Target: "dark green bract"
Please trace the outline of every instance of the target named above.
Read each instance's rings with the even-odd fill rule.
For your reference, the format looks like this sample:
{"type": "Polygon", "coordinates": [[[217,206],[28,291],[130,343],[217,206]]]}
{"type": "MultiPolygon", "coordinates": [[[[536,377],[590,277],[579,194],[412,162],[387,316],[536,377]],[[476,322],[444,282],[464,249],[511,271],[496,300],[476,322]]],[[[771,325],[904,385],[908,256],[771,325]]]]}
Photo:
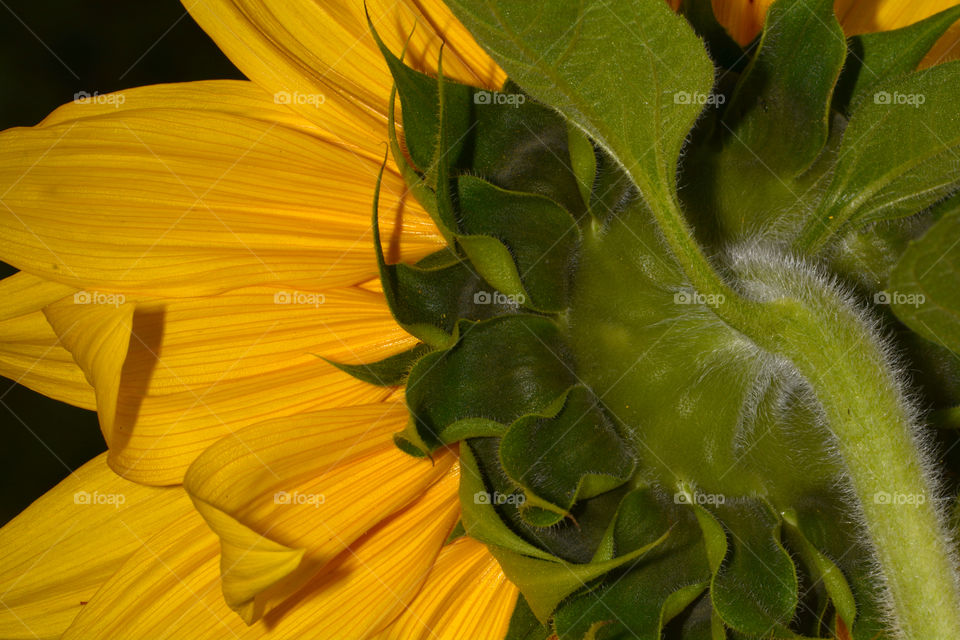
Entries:
{"type": "Polygon", "coordinates": [[[920,382],[915,392],[923,408],[954,416],[958,395],[960,208],[950,197],[960,184],[960,62],[913,72],[925,52],[959,14],[953,9],[907,29],[845,41],[827,0],[778,0],[760,39],[743,52],[714,21],[707,0],[689,0],[678,17],[660,0],[524,2],[452,0],[451,8],[513,78],[496,93],[417,73],[381,44],[402,104],[404,148],[390,123],[393,157],[450,246],[414,265],[387,265],[375,232],[383,288],[396,321],[423,344],[380,363],[342,368],[369,383],[405,386],[411,421],[396,443],[415,456],[460,443],[462,531],[487,545],[521,592],[508,639],[684,639],[835,637],[844,626],[858,640],[894,637],[885,624],[869,553],[843,485],[844,471],[810,387],[789,363],[759,347],[716,315],[724,296],[700,294],[684,274],[684,259],[668,250],[654,212],[659,198],[677,198],[718,269],[746,292],[771,286],[757,267],[772,250],[789,247],[844,284],[857,304],[872,305],[897,335],[897,346],[920,382]]]}

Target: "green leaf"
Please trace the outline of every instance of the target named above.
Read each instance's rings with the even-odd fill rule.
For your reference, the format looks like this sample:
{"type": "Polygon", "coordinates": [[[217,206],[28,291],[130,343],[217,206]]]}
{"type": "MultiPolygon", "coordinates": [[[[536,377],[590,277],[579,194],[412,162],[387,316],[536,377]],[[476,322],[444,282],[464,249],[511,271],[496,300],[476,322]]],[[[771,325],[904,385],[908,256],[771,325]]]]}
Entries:
{"type": "Polygon", "coordinates": [[[908,216],[929,206],[953,192],[960,183],[957,158],[960,147],[960,119],[957,115],[960,80],[960,62],[950,62],[878,86],[873,99],[863,102],[853,115],[844,134],[835,171],[820,206],[807,223],[797,243],[798,248],[807,252],[816,252],[844,226],[908,216]]]}
{"type": "Polygon", "coordinates": [[[501,465],[509,477],[526,491],[527,501],[521,508],[521,512],[530,521],[543,526],[553,525],[566,515],[577,500],[601,494],[623,484],[633,473],[635,461],[613,426],[600,409],[594,396],[583,386],[577,385],[571,390],[561,411],[552,417],[525,417],[512,424],[501,440],[500,451],[501,465]]]}
{"type": "Polygon", "coordinates": [[[897,29],[853,36],[849,42],[849,55],[834,96],[834,107],[849,114],[864,100],[871,99],[879,84],[915,70],[928,52],[949,27],[960,18],[960,6],[954,6],[908,26],[897,29]]]}
{"type": "MultiPolygon", "coordinates": [[[[540,311],[561,311],[567,307],[568,284],[574,252],[580,237],[579,229],[570,214],[551,200],[542,196],[502,190],[487,182],[471,176],[460,176],[459,189],[462,228],[466,233],[487,236],[498,243],[507,253],[503,263],[509,265],[511,272],[501,279],[493,273],[483,271],[486,261],[474,259],[474,252],[467,250],[473,263],[489,282],[506,294],[524,296],[524,304],[540,311]],[[509,288],[511,279],[516,279],[520,291],[509,288]]],[[[461,244],[467,245],[467,238],[460,238],[461,244]]]]}
{"type": "Polygon", "coordinates": [[[461,521],[468,535],[481,542],[528,556],[551,562],[555,557],[522,539],[511,530],[499,516],[490,498],[491,494],[483,478],[471,445],[465,444],[460,450],[460,462],[461,466],[459,496],[462,512],[461,521]]]}
{"type": "Polygon", "coordinates": [[[697,601],[675,620],[671,624],[665,632],[665,637],[681,640],[726,640],[727,636],[725,628],[714,610],[708,593],[700,597],[697,601]]]}
{"type": "Polygon", "coordinates": [[[612,584],[571,600],[557,611],[555,624],[560,640],[580,639],[591,629],[598,630],[597,638],[636,638],[644,640],[660,640],[665,624],[699,596],[707,586],[701,557],[702,549],[693,545],[643,561],[643,565],[611,577],[612,584]]]}
{"type": "Polygon", "coordinates": [[[432,164],[436,172],[437,224],[449,244],[454,244],[454,238],[459,228],[456,209],[453,197],[453,177],[457,159],[467,134],[476,125],[471,123],[469,104],[473,94],[469,89],[446,80],[442,74],[442,56],[437,81],[437,88],[439,99],[439,119],[438,140],[432,164]]]}
{"type": "Polygon", "coordinates": [[[391,152],[409,187],[445,232],[455,230],[454,221],[449,215],[440,220],[437,202],[437,164],[443,148],[447,174],[463,171],[479,176],[503,189],[541,195],[554,201],[578,218],[585,212],[587,200],[581,196],[567,156],[567,124],[558,114],[524,95],[518,86],[508,82],[501,92],[492,92],[445,81],[444,100],[452,104],[448,106],[446,146],[442,147],[440,137],[440,101],[439,80],[409,68],[381,44],[381,48],[396,83],[389,102],[391,108],[388,112],[391,152]],[[417,168],[408,162],[397,138],[393,115],[393,106],[398,86],[401,90],[406,142],[417,168]],[[502,103],[492,96],[505,96],[512,100],[502,103]],[[464,113],[470,116],[469,124],[464,118],[464,113]],[[450,134],[450,125],[457,129],[450,134]]]}
{"type": "Polygon", "coordinates": [[[401,98],[401,108],[404,125],[405,141],[412,160],[421,171],[426,171],[433,160],[439,119],[439,104],[436,81],[407,67],[383,42],[367,14],[368,27],[377,45],[387,64],[401,98]]]}
{"type": "Polygon", "coordinates": [[[640,560],[642,556],[662,543],[668,538],[670,532],[666,531],[657,539],[637,549],[608,561],[579,564],[546,561],[521,555],[502,547],[491,546],[490,551],[497,559],[506,576],[517,586],[527,601],[532,611],[541,622],[546,622],[561,601],[593,580],[625,564],[640,560]]]}
{"type": "Polygon", "coordinates": [[[845,41],[830,0],[781,0],[770,6],[764,31],[749,67],[741,74],[721,115],[714,109],[698,124],[681,176],[683,202],[698,231],[700,241],[720,251],[751,236],[771,232],[782,238],[791,238],[810,216],[824,187],[817,181],[831,169],[842,123],[830,114],[831,95],[845,55],[845,41]]]}
{"type": "Polygon", "coordinates": [[[407,383],[407,403],[422,438],[432,448],[445,443],[444,429],[466,418],[481,418],[502,424],[504,430],[520,417],[541,412],[554,404],[575,381],[566,361],[565,348],[556,323],[544,317],[517,315],[500,317],[476,324],[465,322],[460,325],[460,340],[450,350],[428,354],[414,366],[407,383]]]}
{"type": "Polygon", "coordinates": [[[829,132],[829,111],[832,92],[844,62],[846,44],[842,30],[834,14],[832,0],[779,0],[770,7],[757,53],[740,79],[722,119],[731,137],[729,141],[734,155],[728,161],[735,161],[753,175],[789,179],[801,173],[810,166],[826,144],[829,132]]]}
{"type": "Polygon", "coordinates": [[[531,610],[522,594],[517,600],[510,622],[508,630],[504,640],[548,640],[553,633],[549,626],[541,624],[531,610]]]}
{"type": "Polygon", "coordinates": [[[327,362],[354,377],[366,383],[381,386],[395,386],[404,384],[411,369],[418,360],[433,349],[428,345],[421,343],[408,350],[373,363],[355,365],[339,363],[323,358],[327,362]]]}
{"type": "MultiPolygon", "coordinates": [[[[555,557],[572,563],[581,564],[604,558],[598,558],[597,552],[624,496],[629,490],[624,486],[592,498],[582,500],[573,506],[570,518],[565,519],[550,527],[536,526],[527,521],[520,513],[521,504],[510,496],[518,494],[521,501],[524,497],[522,491],[504,472],[500,464],[500,437],[473,438],[468,443],[475,456],[489,490],[498,493],[496,511],[509,528],[525,540],[547,551],[555,557]]],[[[649,540],[655,539],[662,531],[658,531],[649,540]]]]}
{"type": "Polygon", "coordinates": [[[913,330],[927,339],[960,355],[960,208],[940,218],[921,238],[911,243],[892,272],[886,298],[897,317],[913,330]]]}
{"type": "Polygon", "coordinates": [[[727,536],[722,524],[718,521],[716,517],[705,508],[695,502],[695,493],[685,489],[682,493],[685,499],[685,503],[692,505],[696,517],[702,533],[708,561],[711,571],[714,575],[719,572],[728,551],[728,543],[727,536]]]}
{"type": "Polygon", "coordinates": [[[659,546],[649,551],[639,563],[613,572],[593,590],[571,598],[556,611],[555,624],[559,637],[563,640],[592,636],[586,635],[592,630],[598,638],[638,638],[644,640],[660,640],[665,624],[699,596],[707,586],[710,575],[696,522],[689,510],[669,502],[652,489],[642,489],[629,493],[618,510],[614,536],[618,552],[623,553],[641,548],[665,527],[669,527],[670,537],[659,546]]]}
{"type": "Polygon", "coordinates": [[[699,40],[683,18],[673,13],[661,0],[607,0],[585,3],[574,0],[559,0],[550,4],[504,0],[451,0],[449,7],[515,82],[540,101],[550,105],[587,132],[600,146],[610,150],[647,198],[661,201],[675,192],[676,164],[682,145],[701,108],[698,96],[710,94],[714,69],[699,40]],[[603,64],[614,51],[617,64],[603,64]]]}
{"type": "Polygon", "coordinates": [[[454,163],[459,154],[455,148],[477,124],[468,126],[457,109],[456,100],[464,100],[458,92],[451,99],[447,83],[442,78],[438,80],[441,118],[436,163],[437,191],[437,222],[450,242],[456,241],[463,249],[478,273],[498,291],[488,292],[492,297],[502,293],[536,310],[559,311],[566,307],[566,287],[569,265],[578,235],[577,225],[570,215],[550,199],[537,195],[506,191],[477,178],[463,175],[458,182],[459,199],[455,202],[452,192],[454,163]]]}
{"type": "Polygon", "coordinates": [[[375,209],[373,224],[373,232],[381,280],[388,305],[395,320],[405,330],[435,348],[447,348],[456,341],[457,321],[462,318],[481,319],[516,311],[516,306],[486,299],[490,286],[468,265],[446,249],[426,258],[418,265],[386,264],[380,240],[379,227],[375,209]]]}
{"type": "Polygon", "coordinates": [[[768,505],[759,500],[740,499],[736,504],[719,504],[714,507],[719,519],[730,533],[730,543],[727,557],[714,577],[711,587],[711,597],[718,614],[727,625],[748,635],[767,636],[772,631],[792,636],[786,629],[793,617],[798,601],[798,584],[796,570],[790,555],[781,544],[779,538],[780,520],[768,505]]]}
{"type": "Polygon", "coordinates": [[[476,126],[469,132],[458,168],[478,176],[503,189],[540,195],[557,203],[578,219],[583,215],[589,200],[582,195],[574,172],[578,168],[571,161],[572,151],[567,146],[579,142],[574,135],[568,135],[567,124],[559,114],[534,100],[512,82],[507,82],[501,91],[496,93],[480,90],[475,91],[473,111],[476,126]],[[509,101],[502,104],[494,104],[495,99],[509,101]]]}
{"type": "Polygon", "coordinates": [[[837,612],[841,616],[848,627],[852,626],[856,617],[856,605],[852,591],[843,573],[832,560],[822,553],[808,541],[800,528],[796,512],[789,508],[784,513],[785,531],[793,549],[797,549],[801,558],[808,568],[815,583],[823,583],[837,612]]]}
{"type": "Polygon", "coordinates": [[[588,136],[571,124],[567,124],[568,142],[568,150],[570,158],[570,164],[583,203],[590,204],[597,173],[598,163],[596,151],[588,136]]]}
{"type": "Polygon", "coordinates": [[[884,604],[876,587],[876,577],[871,550],[867,548],[860,529],[852,527],[838,527],[837,523],[849,517],[849,505],[835,500],[808,499],[801,502],[796,511],[797,527],[813,547],[828,558],[833,558],[850,586],[856,606],[856,620],[851,630],[853,640],[893,640],[885,620],[884,604]]]}
{"type": "Polygon", "coordinates": [[[517,310],[515,303],[490,299],[490,287],[469,264],[447,249],[431,254],[415,265],[386,263],[379,230],[378,207],[383,167],[382,166],[375,186],[372,221],[373,238],[380,278],[391,314],[400,326],[432,347],[445,349],[456,341],[457,322],[462,318],[483,319],[513,313],[517,310]]]}

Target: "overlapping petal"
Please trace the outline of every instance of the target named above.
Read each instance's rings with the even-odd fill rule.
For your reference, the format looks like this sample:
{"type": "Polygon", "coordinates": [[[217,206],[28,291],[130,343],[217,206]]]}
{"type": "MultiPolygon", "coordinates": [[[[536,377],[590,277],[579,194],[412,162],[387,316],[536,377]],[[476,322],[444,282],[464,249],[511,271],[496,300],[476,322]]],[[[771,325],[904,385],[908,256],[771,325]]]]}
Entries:
{"type": "Polygon", "coordinates": [[[60,343],[59,339],[42,313],[43,307],[63,297],[73,295],[76,289],[21,272],[0,281],[0,299],[4,300],[4,306],[0,311],[0,374],[49,397],[90,410],[96,407],[94,391],[71,355],[60,343]]]}
{"type": "Polygon", "coordinates": [[[0,530],[0,637],[10,640],[21,638],[58,638],[99,589],[127,559],[142,548],[143,541],[167,530],[171,522],[193,510],[190,500],[181,488],[157,488],[144,486],[124,480],[111,471],[106,464],[106,454],[102,454],[79,469],[0,530]]]}
{"type": "MultiPolygon", "coordinates": [[[[907,26],[958,4],[951,0],[912,0],[908,2],[893,0],[882,0],[875,2],[857,2],[853,0],[836,0],[835,10],[845,32],[849,35],[889,30],[907,26]]],[[[921,68],[946,61],[960,58],[960,25],[954,25],[941,37],[921,63],[921,68]]]]}
{"type": "Polygon", "coordinates": [[[125,299],[124,304],[77,304],[72,297],[46,307],[44,314],[96,389],[101,426],[111,451],[110,466],[129,479],[150,484],[179,484],[187,467],[204,449],[228,433],[263,420],[329,407],[348,406],[382,401],[392,390],[359,382],[324,361],[320,356],[347,362],[373,361],[410,347],[415,341],[394,324],[382,296],[357,289],[335,289],[325,294],[249,287],[210,298],[161,300],[125,299]]]}
{"type": "Polygon", "coordinates": [[[130,341],[135,305],[126,303],[113,305],[81,303],[71,296],[44,308],[44,314],[60,343],[72,356],[94,390],[103,433],[109,447],[114,443],[114,412],[108,409],[117,406],[120,393],[121,379],[130,341]]]}
{"type": "Polygon", "coordinates": [[[0,321],[0,374],[24,386],[57,400],[86,409],[96,409],[94,390],[69,352],[60,343],[59,339],[42,313],[38,311],[11,319],[0,321]]]}
{"type": "Polygon", "coordinates": [[[325,566],[324,570],[283,604],[249,627],[226,605],[220,591],[219,541],[198,514],[189,514],[144,545],[96,595],[64,636],[64,640],[126,639],[161,640],[189,637],[197,640],[231,638],[250,640],[261,638],[300,640],[363,640],[385,626],[415,597],[459,512],[456,496],[457,475],[452,470],[407,508],[366,533],[325,566]]]}
{"type": "MultiPolygon", "coordinates": [[[[373,187],[380,163],[318,138],[309,123],[300,124],[291,111],[279,110],[271,97],[248,83],[225,92],[221,82],[164,87],[149,87],[130,92],[132,97],[107,109],[104,103],[66,105],[38,127],[12,129],[0,134],[0,259],[35,275],[86,290],[169,296],[198,296],[264,283],[312,290],[358,283],[377,274],[369,223],[373,187]]],[[[384,173],[381,210],[394,258],[414,259],[438,248],[440,240],[433,225],[395,172],[384,173]]],[[[126,97],[121,93],[99,99],[126,97]]]]}
{"type": "MultiPolygon", "coordinates": [[[[877,0],[866,2],[859,0],[835,0],[835,11],[847,35],[851,35],[900,28],[921,20],[956,4],[949,0],[913,0],[906,2],[899,0],[877,0]]],[[[741,0],[714,0],[713,5],[719,22],[724,25],[734,38],[742,44],[750,42],[762,29],[766,13],[773,0],[752,0],[748,3],[741,0]]],[[[954,27],[943,36],[924,61],[924,66],[960,57],[960,48],[956,45],[960,39],[960,27],[954,27]]]]}
{"type": "Polygon", "coordinates": [[[469,538],[460,538],[443,549],[417,597],[398,618],[375,640],[459,640],[466,638],[477,640],[500,640],[505,637],[518,595],[518,589],[507,580],[497,562],[484,545],[469,538]]]}
{"type": "Polygon", "coordinates": [[[19,272],[0,281],[0,298],[5,302],[0,311],[0,321],[7,320],[31,314],[50,304],[76,292],[75,288],[53,281],[44,279],[25,272],[19,272]]]}
{"type": "Polygon", "coordinates": [[[286,105],[270,96],[254,83],[242,80],[209,80],[153,85],[126,89],[111,95],[83,97],[80,93],[73,103],[69,103],[51,112],[38,126],[47,127],[93,117],[114,116],[119,108],[128,113],[137,110],[151,111],[160,107],[166,109],[183,109],[189,111],[206,111],[231,114],[299,131],[324,140],[330,140],[328,132],[300,116],[286,105]]]}
{"type": "MultiPolygon", "coordinates": [[[[386,138],[387,101],[392,80],[368,30],[362,0],[310,0],[301,3],[288,0],[205,0],[183,3],[193,17],[244,74],[267,91],[289,101],[290,107],[334,136],[344,145],[370,157],[382,157],[382,145],[386,138]]],[[[406,60],[424,71],[435,71],[441,44],[445,42],[444,71],[447,76],[479,86],[499,87],[506,77],[440,0],[372,0],[366,3],[375,27],[393,51],[401,51],[410,36],[406,60]]]]}
{"type": "Polygon", "coordinates": [[[449,452],[439,454],[434,461],[413,459],[394,447],[391,435],[404,427],[408,415],[403,404],[379,404],[306,413],[247,427],[209,447],[191,466],[184,483],[202,515],[221,539],[223,591],[228,604],[250,622],[290,594],[368,530],[409,503],[450,471],[456,457],[449,452]]]}

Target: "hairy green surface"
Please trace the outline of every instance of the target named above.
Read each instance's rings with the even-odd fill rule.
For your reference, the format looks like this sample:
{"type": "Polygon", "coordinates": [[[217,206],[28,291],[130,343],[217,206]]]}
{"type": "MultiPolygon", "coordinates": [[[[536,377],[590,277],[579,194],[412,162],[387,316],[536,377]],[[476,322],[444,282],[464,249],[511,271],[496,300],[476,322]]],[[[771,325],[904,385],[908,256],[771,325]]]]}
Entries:
{"type": "Polygon", "coordinates": [[[953,9],[899,31],[844,40],[829,1],[777,0],[759,41],[744,52],[720,30],[706,2],[688,1],[676,16],[659,0],[523,2],[503,0],[451,0],[451,8],[512,78],[498,93],[420,74],[383,47],[403,110],[403,139],[390,124],[392,156],[450,246],[415,265],[388,265],[376,237],[383,285],[395,319],[424,344],[384,362],[342,368],[371,384],[404,385],[411,419],[396,444],[415,456],[460,443],[462,533],[484,542],[521,592],[507,639],[824,638],[849,632],[855,640],[960,638],[960,601],[955,554],[940,503],[952,458],[933,463],[925,420],[953,428],[960,403],[960,220],[957,207],[958,63],[915,72],[915,65],[958,15],[953,9]]]}

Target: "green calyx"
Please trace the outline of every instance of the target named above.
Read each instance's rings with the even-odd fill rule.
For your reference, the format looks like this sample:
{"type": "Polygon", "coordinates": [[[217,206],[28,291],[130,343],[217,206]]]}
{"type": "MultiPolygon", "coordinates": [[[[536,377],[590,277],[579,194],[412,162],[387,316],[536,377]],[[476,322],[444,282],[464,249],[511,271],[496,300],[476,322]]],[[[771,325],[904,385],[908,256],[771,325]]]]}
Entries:
{"type": "Polygon", "coordinates": [[[937,37],[960,16],[956,8],[902,30],[844,40],[828,0],[777,0],[761,37],[744,52],[716,23],[707,0],[690,0],[674,15],[661,0],[536,3],[451,0],[451,9],[513,79],[494,93],[416,72],[380,43],[401,100],[404,137],[389,129],[393,159],[449,246],[413,265],[385,263],[374,206],[373,226],[383,287],[395,320],[423,344],[383,362],[340,367],[368,383],[405,386],[411,421],[395,442],[418,457],[460,443],[462,532],[486,544],[521,593],[507,639],[642,639],[851,638],[858,640],[960,637],[958,580],[938,501],[941,490],[916,425],[918,405],[935,423],[954,428],[960,400],[960,297],[960,200],[953,195],[958,186],[960,62],[914,71],[937,37]],[[908,389],[890,355],[917,374],[908,389]]]}

